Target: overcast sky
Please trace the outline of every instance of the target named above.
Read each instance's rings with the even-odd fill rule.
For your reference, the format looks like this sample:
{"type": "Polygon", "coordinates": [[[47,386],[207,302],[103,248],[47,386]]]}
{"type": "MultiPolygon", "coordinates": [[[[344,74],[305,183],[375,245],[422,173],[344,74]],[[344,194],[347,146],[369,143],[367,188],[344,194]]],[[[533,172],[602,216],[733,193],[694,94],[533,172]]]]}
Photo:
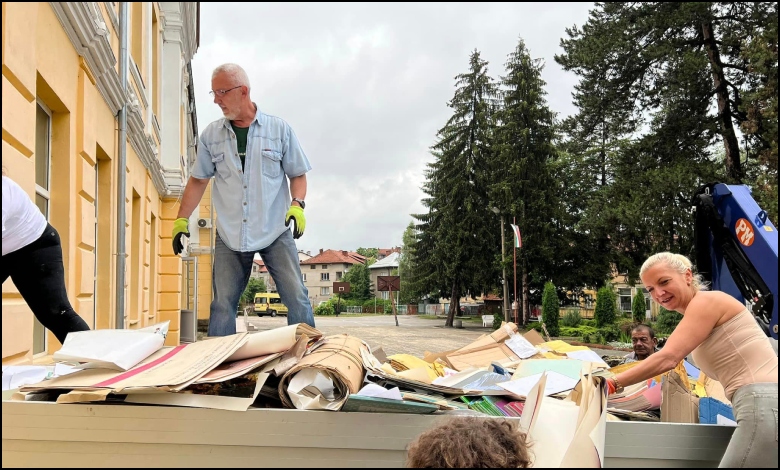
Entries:
{"type": "Polygon", "coordinates": [[[476,48],[488,62],[488,71],[495,79],[504,74],[504,62],[522,36],[533,58],[544,59],[549,106],[562,117],[574,113],[570,95],[577,80],[573,74],[562,71],[553,58],[567,27],[584,25],[591,3],[538,3],[328,4],[261,3],[201,3],[200,47],[194,57],[193,66],[199,132],[222,114],[209,97],[211,71],[223,62],[236,62],[246,69],[252,86],[251,97],[263,112],[281,117],[292,126],[313,168],[308,176],[307,228],[297,247],[315,254],[320,248],[354,250],[360,247],[400,247],[402,234],[411,219],[410,214],[422,211],[421,197],[425,163],[432,160],[429,150],[437,132],[452,114],[446,103],[454,96],[454,76],[467,71],[469,55],[476,48]]]}

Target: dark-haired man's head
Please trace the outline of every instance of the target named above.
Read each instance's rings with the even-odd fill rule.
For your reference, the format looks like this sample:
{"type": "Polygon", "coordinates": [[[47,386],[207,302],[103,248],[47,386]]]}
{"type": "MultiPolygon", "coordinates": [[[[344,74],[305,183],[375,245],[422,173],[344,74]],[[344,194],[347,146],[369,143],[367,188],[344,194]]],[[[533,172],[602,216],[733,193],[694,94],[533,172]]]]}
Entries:
{"type": "Polygon", "coordinates": [[[641,324],[634,327],[631,332],[632,344],[635,355],[637,360],[644,360],[655,352],[658,342],[658,341],[652,328],[646,325],[641,324]]]}

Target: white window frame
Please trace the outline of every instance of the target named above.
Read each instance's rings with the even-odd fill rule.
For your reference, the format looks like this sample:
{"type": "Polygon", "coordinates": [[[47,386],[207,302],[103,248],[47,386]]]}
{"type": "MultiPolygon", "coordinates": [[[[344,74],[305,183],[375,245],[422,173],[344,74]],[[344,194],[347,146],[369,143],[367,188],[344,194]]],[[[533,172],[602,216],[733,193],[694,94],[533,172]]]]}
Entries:
{"type": "Polygon", "coordinates": [[[321,287],[320,290],[320,295],[322,296],[326,296],[330,295],[330,288],[328,287],[321,287]]]}
{"type": "MultiPolygon", "coordinates": [[[[43,214],[48,222],[50,216],[51,190],[51,166],[52,158],[51,153],[52,131],[52,111],[41,101],[37,99],[37,106],[48,116],[45,157],[46,159],[46,188],[39,185],[37,179],[37,169],[36,173],[35,183],[36,207],[38,195],[46,201],[46,210],[43,214]]],[[[33,349],[32,353],[34,358],[45,356],[48,351],[47,330],[34,315],[33,344],[33,349]],[[35,335],[42,335],[41,341],[43,346],[42,350],[35,351],[35,335]]],[[[38,152],[36,152],[36,164],[38,157],[38,152]]],[[[37,133],[37,117],[36,119],[36,135],[37,133]]]]}
{"type": "Polygon", "coordinates": [[[631,306],[633,301],[632,288],[618,288],[618,308],[620,312],[631,312],[631,306]],[[624,298],[628,296],[628,309],[623,309],[624,303],[624,298]],[[628,291],[627,295],[621,291],[628,291]]]}
{"type": "Polygon", "coordinates": [[[326,273],[321,273],[320,280],[321,281],[328,281],[330,280],[329,275],[331,273],[327,272],[324,272],[326,273]]]}

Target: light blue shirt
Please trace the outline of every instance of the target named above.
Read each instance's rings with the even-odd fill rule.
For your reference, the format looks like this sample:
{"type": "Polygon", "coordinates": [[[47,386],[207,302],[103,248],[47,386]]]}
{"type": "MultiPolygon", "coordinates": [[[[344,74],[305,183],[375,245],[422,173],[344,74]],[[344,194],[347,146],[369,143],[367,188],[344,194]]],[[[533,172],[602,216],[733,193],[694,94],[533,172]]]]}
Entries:
{"type": "Polygon", "coordinates": [[[215,178],[212,187],[214,204],[217,214],[217,230],[226,246],[235,251],[254,251],[267,247],[289,228],[285,226],[284,220],[291,201],[287,178],[299,177],[312,169],[290,125],[280,118],[263,113],[258,109],[248,131],[245,166],[242,172],[235,134],[228,119],[223,118],[210,123],[200,135],[197,157],[191,172],[192,177],[200,179],[215,178]]]}

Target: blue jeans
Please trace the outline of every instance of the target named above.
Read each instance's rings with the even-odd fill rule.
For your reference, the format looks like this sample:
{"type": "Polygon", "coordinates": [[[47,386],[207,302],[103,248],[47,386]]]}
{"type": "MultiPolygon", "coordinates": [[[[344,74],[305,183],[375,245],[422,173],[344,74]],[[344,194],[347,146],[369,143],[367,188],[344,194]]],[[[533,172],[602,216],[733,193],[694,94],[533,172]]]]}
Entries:
{"type": "Polygon", "coordinates": [[[210,307],[210,315],[208,336],[226,336],[236,333],[236,315],[240,298],[247,285],[250,275],[255,253],[259,253],[275,282],[282,301],[288,308],[288,325],[303,323],[315,327],[311,304],[308,298],[308,291],[302,281],[297,248],[290,231],[286,230],[269,246],[258,251],[240,252],[231,250],[224,243],[217,231],[212,278],[213,300],[210,307]]]}

